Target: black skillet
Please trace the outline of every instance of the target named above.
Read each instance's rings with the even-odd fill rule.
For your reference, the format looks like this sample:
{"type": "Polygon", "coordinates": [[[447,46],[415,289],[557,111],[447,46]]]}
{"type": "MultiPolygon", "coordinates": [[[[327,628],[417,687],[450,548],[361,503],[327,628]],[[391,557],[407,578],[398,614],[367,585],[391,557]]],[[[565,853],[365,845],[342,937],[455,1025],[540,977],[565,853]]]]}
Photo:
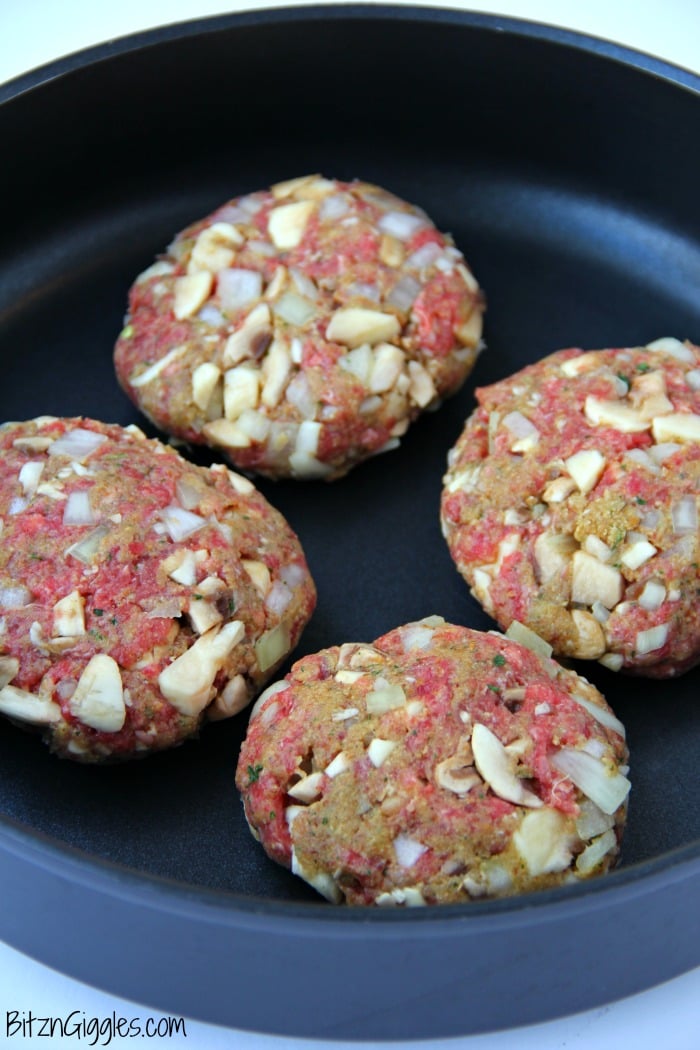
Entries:
{"type": "MultiPolygon", "coordinates": [[[[229,197],[308,171],[378,182],[424,207],[464,251],[488,294],[487,349],[462,393],[410,430],[399,450],[371,461],[337,484],[260,485],[300,533],[319,587],[319,606],[299,653],[347,640],[368,640],[401,623],[433,613],[471,626],[490,627],[452,566],[438,528],[438,502],[445,457],[473,403],[473,389],[564,345],[599,347],[642,343],[667,334],[700,340],[700,79],[652,59],[570,33],[493,17],[426,9],[334,6],[233,15],[145,33],[59,61],[0,88],[0,360],[0,419],[83,413],[126,424],[139,418],[112,378],[111,353],[131,281],[178,229],[229,197]]],[[[149,1007],[235,1027],[330,1038],[415,1038],[464,1034],[542,1021],[642,990],[700,964],[700,788],[697,773],[697,671],[669,683],[622,678],[596,667],[588,671],[629,727],[633,789],[622,867],[600,881],[513,900],[387,913],[334,908],[265,857],[247,833],[232,778],[246,716],[213,727],[177,751],[127,766],[93,769],[56,761],[35,738],[6,723],[0,726],[0,937],[52,967],[149,1007]]]]}

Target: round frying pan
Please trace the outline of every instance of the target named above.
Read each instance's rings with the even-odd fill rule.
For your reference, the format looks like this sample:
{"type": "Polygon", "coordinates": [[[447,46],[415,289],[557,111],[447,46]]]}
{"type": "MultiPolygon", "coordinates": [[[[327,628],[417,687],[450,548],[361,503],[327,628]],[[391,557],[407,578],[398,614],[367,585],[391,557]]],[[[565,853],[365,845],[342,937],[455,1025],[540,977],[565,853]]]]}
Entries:
{"type": "MultiPolygon", "coordinates": [[[[144,423],[114,382],[111,355],[132,279],[181,227],[231,197],[308,171],[377,182],[425,208],[466,254],[488,295],[487,348],[462,393],[412,427],[398,450],[368,462],[338,483],[259,483],[301,536],[319,591],[319,607],[296,655],[349,640],[370,640],[401,623],[435,613],[471,627],[492,628],[452,566],[437,521],[445,458],[474,404],[472,391],[558,348],[634,345],[668,334],[700,340],[700,228],[697,199],[700,142],[700,81],[694,76],[613,46],[527,23],[429,9],[337,6],[269,11],[191,23],[128,38],[58,62],[0,88],[2,236],[0,240],[0,420],[81,413],[110,421],[144,423]]],[[[522,898],[388,913],[331,906],[264,856],[246,829],[232,777],[247,715],[206,728],[198,741],[139,763],[95,769],[58,761],[32,736],[9,724],[0,725],[0,936],[19,949],[79,979],[155,1008],[225,1025],[290,1035],[372,1039],[438,1037],[527,1024],[591,1007],[650,986],[700,964],[700,786],[697,774],[697,671],[666,683],[617,676],[597,666],[585,669],[629,728],[633,788],[622,865],[604,879],[522,898]]]]}

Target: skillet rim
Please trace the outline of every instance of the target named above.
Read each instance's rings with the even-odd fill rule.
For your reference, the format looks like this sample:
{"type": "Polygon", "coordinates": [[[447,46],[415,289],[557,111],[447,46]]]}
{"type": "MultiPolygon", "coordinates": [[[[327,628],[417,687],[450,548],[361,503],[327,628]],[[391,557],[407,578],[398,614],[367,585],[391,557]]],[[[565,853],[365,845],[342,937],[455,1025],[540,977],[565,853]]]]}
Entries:
{"type": "MultiPolygon", "coordinates": [[[[700,98],[700,76],[667,61],[588,34],[518,18],[429,6],[356,3],[271,7],[183,21],[130,34],[76,51],[0,84],[0,106],[6,106],[30,92],[82,70],[121,56],[176,41],[242,28],[304,22],[383,21],[466,27],[545,43],[586,53],[659,79],[700,98]]],[[[54,870],[90,885],[95,891],[124,900],[129,897],[148,907],[186,912],[214,921],[251,925],[269,916],[271,922],[283,921],[310,931],[347,932],[357,921],[357,909],[328,907],[324,902],[289,902],[253,897],[171,880],[113,862],[77,848],[0,814],[0,852],[8,851],[24,863],[54,870]]],[[[464,931],[460,918],[479,924],[483,922],[517,925],[530,922],[534,916],[553,920],[562,909],[573,912],[584,909],[591,900],[601,906],[615,896],[633,897],[653,892],[661,886],[700,874],[700,838],[694,842],[607,874],[603,879],[517,897],[410,911],[370,909],[362,913],[361,935],[366,937],[370,926],[399,936],[410,927],[412,933],[441,927],[440,933],[464,931]]]]}

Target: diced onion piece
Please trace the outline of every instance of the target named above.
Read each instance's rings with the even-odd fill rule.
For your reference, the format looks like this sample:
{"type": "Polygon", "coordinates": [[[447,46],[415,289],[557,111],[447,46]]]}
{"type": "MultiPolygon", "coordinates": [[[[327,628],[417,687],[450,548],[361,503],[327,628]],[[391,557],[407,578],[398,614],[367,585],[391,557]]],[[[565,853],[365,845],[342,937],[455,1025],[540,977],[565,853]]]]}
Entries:
{"type": "Polygon", "coordinates": [[[397,742],[376,737],[372,740],[367,750],[370,761],[375,768],[380,768],[396,747],[397,742]]]}
{"type": "Polygon", "coordinates": [[[649,449],[649,455],[656,464],[662,464],[667,459],[682,449],[682,445],[676,442],[662,442],[652,445],[649,449]]]}
{"type": "MultiPolygon", "coordinates": [[[[341,722],[346,721],[359,715],[359,709],[355,707],[348,707],[332,713],[331,720],[337,722],[341,722]]],[[[334,676],[338,681],[338,675],[334,676]]]]}
{"type": "Polygon", "coordinates": [[[645,655],[650,652],[653,652],[663,647],[667,640],[670,628],[670,623],[663,623],[651,628],[638,632],[635,641],[635,648],[638,656],[645,655]]]}
{"type": "Polygon", "coordinates": [[[24,585],[0,587],[0,607],[7,609],[13,609],[22,608],[32,603],[32,594],[24,585]]]}
{"type": "Polygon", "coordinates": [[[381,216],[377,224],[381,232],[403,241],[409,241],[416,232],[428,225],[427,220],[422,216],[411,212],[395,211],[388,211],[381,216]]]}
{"type": "Polygon", "coordinates": [[[585,875],[591,872],[597,867],[607,854],[616,849],[617,845],[617,838],[613,830],[609,829],[592,841],[576,859],[576,869],[580,874],[585,875]]]}
{"type": "Polygon", "coordinates": [[[321,423],[309,420],[305,420],[299,425],[295,445],[295,452],[311,455],[315,455],[318,449],[321,433],[321,423]]]}
{"type": "Polygon", "coordinates": [[[687,383],[693,391],[700,391],[700,368],[696,368],[686,373],[685,378],[687,383]]]}
{"type": "Polygon", "coordinates": [[[18,479],[25,496],[31,498],[36,492],[44,467],[44,461],[31,461],[24,463],[20,470],[18,479]]]}
{"type": "Polygon", "coordinates": [[[657,548],[643,538],[635,541],[625,548],[620,557],[621,563],[631,570],[635,570],[644,564],[658,553],[657,548]]]}
{"type": "Polygon", "coordinates": [[[20,514],[28,507],[29,503],[28,499],[24,497],[14,497],[10,502],[8,509],[8,514],[12,516],[20,514]]]}
{"type": "Polygon", "coordinates": [[[368,386],[372,369],[374,364],[374,358],[371,347],[366,343],[350,350],[338,359],[338,365],[344,370],[353,374],[366,386],[368,386]]]}
{"type": "Polygon", "coordinates": [[[432,628],[427,625],[420,623],[416,623],[405,626],[400,633],[402,647],[406,653],[414,650],[427,650],[431,645],[433,640],[434,632],[432,628]]]}
{"type": "Polygon", "coordinates": [[[75,428],[55,440],[48,449],[48,455],[65,455],[71,459],[81,463],[107,440],[106,435],[100,434],[84,428],[75,428]]]}
{"type": "Polygon", "coordinates": [[[177,505],[173,504],[160,511],[160,516],[173,542],[180,542],[193,534],[206,524],[206,519],[177,505]]]}
{"type": "MultiPolygon", "coordinates": [[[[316,413],[318,406],[317,400],[313,393],[306,373],[299,371],[287,385],[285,397],[287,401],[294,406],[303,418],[312,420],[316,413]]],[[[342,358],[340,364],[342,365],[342,358]]]]}
{"type": "Polygon", "coordinates": [[[516,620],[510,624],[510,625],[505,633],[507,638],[527,648],[542,657],[549,659],[553,651],[553,647],[528,627],[516,620]]]}
{"type": "Polygon", "coordinates": [[[376,678],[373,690],[366,695],[366,709],[369,714],[382,714],[391,710],[403,707],[406,702],[406,696],[402,687],[397,684],[392,685],[382,678],[376,678]]]}
{"type": "Polygon", "coordinates": [[[576,832],[584,842],[602,834],[614,826],[614,816],[606,814],[589,799],[584,799],[579,805],[579,813],[576,819],[576,832]]]}
{"type": "Polygon", "coordinates": [[[619,772],[612,773],[602,761],[583,751],[566,748],[555,753],[550,761],[557,770],[565,775],[589,798],[605,813],[612,814],[625,802],[631,786],[629,780],[619,772]]]}
{"type": "Polygon", "coordinates": [[[592,533],[586,536],[582,544],[582,549],[600,561],[605,562],[609,560],[613,552],[609,546],[595,534],[592,533]]]}
{"type": "Polygon", "coordinates": [[[349,200],[345,194],[339,193],[326,196],[321,202],[319,208],[319,219],[323,222],[332,222],[337,220],[346,215],[349,209],[349,200]]]}
{"type": "Polygon", "coordinates": [[[290,267],[289,272],[295,287],[301,296],[314,301],[318,295],[318,288],[309,277],[296,267],[290,267]]]}
{"type": "Polygon", "coordinates": [[[619,570],[612,566],[602,562],[581,550],[573,554],[572,587],[572,601],[590,606],[596,601],[602,602],[608,609],[612,609],[621,599],[624,585],[622,576],[619,570]]]}
{"type": "Polygon", "coordinates": [[[293,477],[306,480],[319,479],[327,477],[333,472],[333,467],[317,459],[313,454],[305,452],[295,451],[289,457],[289,463],[293,477]]]}
{"type": "Polygon", "coordinates": [[[565,464],[567,470],[581,492],[585,494],[589,492],[594,488],[601,476],[606,466],[606,459],[597,449],[584,449],[567,458],[565,464]]]}
{"type": "Polygon", "coordinates": [[[691,495],[686,495],[672,505],[671,511],[673,526],[673,530],[675,534],[694,533],[698,530],[698,516],[696,498],[691,495]]]}
{"type": "Polygon", "coordinates": [[[408,274],[404,274],[387,295],[386,300],[389,304],[405,312],[409,311],[421,290],[421,285],[415,278],[408,274]]]}
{"type": "Polygon", "coordinates": [[[511,443],[511,452],[523,452],[535,447],[541,434],[531,421],[518,411],[509,413],[502,418],[501,422],[510,432],[516,440],[511,443]]]}
{"type": "Polygon", "coordinates": [[[363,677],[364,677],[365,672],[360,670],[350,670],[342,667],[335,673],[334,677],[335,681],[344,684],[353,685],[363,677]]]}
{"type": "Polygon", "coordinates": [[[255,643],[254,647],[259,668],[263,673],[277,663],[289,652],[291,645],[289,626],[282,621],[275,627],[263,633],[255,643]]]}
{"type": "Polygon", "coordinates": [[[74,557],[86,565],[93,565],[102,540],[109,532],[108,526],[100,525],[78,541],[66,549],[65,555],[74,557]]]}
{"type": "Polygon", "coordinates": [[[333,778],[346,771],[351,767],[351,763],[345,752],[340,751],[331,761],[324,771],[328,777],[333,778]]]}
{"type": "Polygon", "coordinates": [[[552,533],[544,531],[537,538],[534,545],[534,554],[540,580],[545,583],[561,576],[568,568],[573,551],[577,548],[575,538],[567,534],[552,533]]]}
{"type": "Polygon", "coordinates": [[[182,606],[180,598],[172,598],[163,600],[149,610],[146,614],[146,619],[157,619],[161,618],[168,619],[178,619],[182,612],[182,606]]]}
{"type": "Polygon", "coordinates": [[[638,605],[648,611],[657,611],[662,605],[666,598],[667,592],[665,587],[660,581],[651,579],[647,581],[638,599],[638,605]]]}
{"type": "Polygon", "coordinates": [[[427,851],[428,847],[421,843],[402,833],[401,833],[393,840],[393,845],[397,861],[400,866],[405,868],[409,868],[415,865],[419,858],[427,851]]]}
{"type": "Polygon", "coordinates": [[[290,290],[282,294],[272,307],[274,314],[291,325],[302,326],[316,314],[316,308],[314,303],[294,290],[290,290]]]}
{"type": "Polygon", "coordinates": [[[219,271],[217,275],[217,292],[222,308],[228,312],[234,312],[251,304],[260,298],[262,294],[262,276],[260,272],[237,268],[227,268],[219,271]]]}
{"type": "Polygon", "coordinates": [[[659,443],[668,442],[695,443],[700,441],[700,414],[675,412],[653,418],[652,423],[652,431],[655,441],[659,443]]]}
{"type": "Polygon", "coordinates": [[[624,451],[625,457],[634,461],[652,473],[659,474],[659,469],[658,465],[648,452],[642,449],[636,448],[624,451]]]}
{"type": "Polygon", "coordinates": [[[678,339],[671,337],[662,337],[646,345],[652,351],[665,353],[679,360],[686,362],[695,362],[695,356],[692,350],[678,339]]]}
{"type": "Polygon", "coordinates": [[[265,597],[265,606],[273,615],[278,617],[282,615],[292,601],[293,593],[285,583],[280,580],[276,580],[265,597]]]}
{"type": "Polygon", "coordinates": [[[64,506],[63,524],[67,526],[82,526],[95,524],[96,518],[90,503],[90,494],[88,490],[78,490],[70,493],[64,506]]]}
{"type": "Polygon", "coordinates": [[[414,269],[421,270],[434,264],[442,256],[442,250],[440,246],[434,242],[428,242],[412,253],[405,261],[405,266],[414,269]]]}
{"type": "Polygon", "coordinates": [[[625,727],[622,722],[613,715],[611,711],[578,694],[571,694],[573,700],[574,700],[587,711],[591,714],[593,718],[601,724],[617,733],[624,739],[626,735],[625,727]]]}
{"type": "Polygon", "coordinates": [[[287,789],[287,794],[295,799],[304,803],[311,803],[320,797],[324,774],[320,771],[307,775],[287,789]]]}
{"type": "Polygon", "coordinates": [[[190,511],[199,504],[203,496],[203,492],[200,486],[196,484],[192,477],[187,475],[178,479],[175,487],[177,499],[182,508],[190,511]]]}

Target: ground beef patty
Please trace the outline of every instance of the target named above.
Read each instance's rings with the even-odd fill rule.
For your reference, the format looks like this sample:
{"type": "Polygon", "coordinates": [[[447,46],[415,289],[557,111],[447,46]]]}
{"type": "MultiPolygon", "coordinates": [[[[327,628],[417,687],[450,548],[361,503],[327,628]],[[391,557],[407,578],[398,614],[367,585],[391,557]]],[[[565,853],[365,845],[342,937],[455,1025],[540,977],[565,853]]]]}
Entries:
{"type": "MultiPolygon", "coordinates": [[[[628,792],[624,730],[594,686],[544,655],[496,633],[478,633],[433,617],[391,631],[371,645],[345,644],[299,660],[285,679],[269,687],[254,707],[236,778],[251,828],[271,857],[305,879],[328,899],[356,904],[403,905],[466,901],[473,897],[500,896],[552,886],[605,872],[618,856],[628,792]]],[[[542,643],[522,627],[519,635],[540,648],[542,643]]]]}
{"type": "Polygon", "coordinates": [[[224,718],[242,709],[294,647],[314,607],[315,592],[299,542],[288,525],[247,480],[220,466],[205,469],[188,464],[172,449],[146,439],[139,430],[82,419],[41,418],[0,428],[0,653],[0,712],[19,722],[40,727],[54,752],[83,762],[125,757],[173,746],[195,733],[203,717],[224,718]]]}
{"type": "Polygon", "coordinates": [[[311,176],[286,182],[229,202],[178,235],[160,261],[140,275],[131,289],[128,314],[115,351],[116,372],[125,390],[146,415],[167,433],[221,449],[237,467],[274,477],[337,478],[367,456],[395,447],[413,418],[459,388],[473,366],[481,333],[483,304],[479,286],[449,236],[439,233],[423,212],[375,186],[311,176]]]}
{"type": "Polygon", "coordinates": [[[453,559],[486,610],[503,626],[519,619],[549,641],[557,654],[601,661],[608,668],[659,677],[680,674],[700,660],[699,558],[697,505],[700,476],[700,348],[674,339],[661,339],[644,347],[586,352],[574,348],[558,352],[509,378],[476,392],[479,404],[449,457],[442,499],[442,525],[453,559]]]}

